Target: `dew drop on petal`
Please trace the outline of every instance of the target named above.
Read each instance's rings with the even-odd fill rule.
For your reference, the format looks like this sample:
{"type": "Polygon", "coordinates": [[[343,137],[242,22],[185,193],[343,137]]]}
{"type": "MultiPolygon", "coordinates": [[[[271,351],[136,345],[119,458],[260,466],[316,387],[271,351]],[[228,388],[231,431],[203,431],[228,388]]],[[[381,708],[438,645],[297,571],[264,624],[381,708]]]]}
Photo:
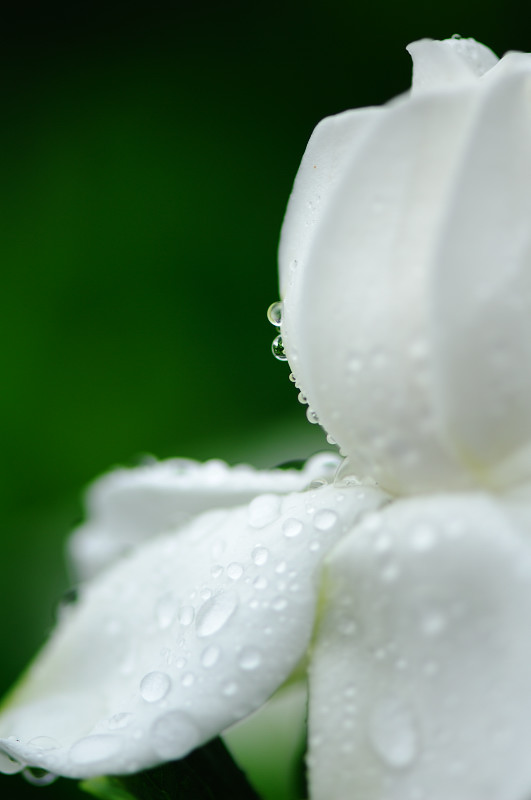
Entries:
{"type": "Polygon", "coordinates": [[[338,516],[336,512],[330,509],[321,509],[315,514],[313,522],[314,528],[319,531],[324,532],[330,531],[335,527],[338,521],[338,516]]]}
{"type": "Polygon", "coordinates": [[[159,598],[155,607],[155,614],[158,625],[161,629],[165,629],[169,627],[174,620],[176,613],[175,601],[173,595],[170,593],[166,593],[159,598]]]}
{"type": "Polygon", "coordinates": [[[283,361],[287,361],[287,356],[285,352],[283,342],[280,333],[273,341],[271,348],[273,354],[277,360],[283,361]]]}
{"type": "Polygon", "coordinates": [[[116,755],[122,746],[122,739],[117,736],[102,734],[100,735],[93,735],[80,739],[70,748],[69,755],[71,760],[77,764],[86,764],[104,761],[116,755]]]}
{"type": "Polygon", "coordinates": [[[23,768],[24,765],[4,750],[0,748],[0,771],[5,774],[14,774],[20,772],[23,768]]]}
{"type": "Polygon", "coordinates": [[[311,424],[318,424],[319,422],[319,418],[317,414],[314,410],[309,407],[308,407],[306,412],[306,416],[308,420],[311,424]]]}
{"type": "Polygon", "coordinates": [[[22,776],[29,784],[36,786],[47,786],[56,781],[59,776],[42,768],[34,767],[28,767],[22,771],[22,776]]]}
{"type": "Polygon", "coordinates": [[[177,759],[183,757],[199,743],[200,735],[199,729],[189,715],[182,711],[176,710],[168,712],[157,719],[151,727],[150,732],[151,745],[159,757],[169,760],[177,759]]]}
{"type": "Polygon", "coordinates": [[[293,538],[297,536],[301,533],[303,529],[303,525],[301,521],[297,519],[293,518],[289,518],[282,524],[282,529],[283,533],[286,538],[293,538]]]}
{"type": "Polygon", "coordinates": [[[201,663],[203,667],[208,669],[214,666],[219,660],[221,654],[221,650],[218,646],[214,645],[208,645],[203,651],[201,655],[201,663]]]}
{"type": "Polygon", "coordinates": [[[187,672],[181,676],[181,683],[183,687],[188,688],[192,686],[195,682],[195,677],[194,673],[190,672],[187,672]]]}
{"type": "Polygon", "coordinates": [[[217,632],[225,625],[236,610],[238,602],[235,593],[227,591],[222,593],[215,595],[205,602],[198,611],[196,619],[196,632],[199,637],[204,637],[209,636],[217,632]]]}
{"type": "Polygon", "coordinates": [[[171,685],[171,681],[169,677],[166,673],[158,671],[152,671],[144,676],[140,683],[140,692],[143,699],[148,702],[157,702],[163,699],[169,692],[171,685]]]}
{"type": "Polygon", "coordinates": [[[257,546],[252,553],[252,558],[255,565],[259,566],[263,566],[267,561],[269,556],[269,552],[267,548],[261,546],[257,546]]]}
{"type": "Polygon", "coordinates": [[[222,689],[223,695],[227,697],[231,697],[238,693],[238,685],[235,681],[230,681],[225,684],[222,689]]]}
{"type": "Polygon", "coordinates": [[[282,309],[283,305],[281,301],[276,301],[270,305],[267,311],[267,318],[270,323],[278,328],[280,326],[282,319],[282,309]]]}
{"type": "Polygon", "coordinates": [[[181,625],[186,627],[190,625],[193,621],[195,613],[193,606],[182,606],[179,612],[178,618],[181,625]]]}
{"type": "Polygon", "coordinates": [[[382,700],[373,710],[369,724],[369,731],[370,739],[375,751],[384,763],[389,766],[398,769],[405,768],[412,764],[418,753],[418,735],[412,714],[409,709],[396,699],[390,697],[382,700]]]}
{"type": "Polygon", "coordinates": [[[268,582],[266,578],[262,576],[258,576],[253,582],[253,585],[255,589],[262,590],[268,587],[268,582]]]}
{"type": "Polygon", "coordinates": [[[228,577],[232,580],[236,581],[241,577],[243,573],[243,569],[242,565],[236,562],[233,562],[228,565],[226,572],[228,577]]]}
{"type": "Polygon", "coordinates": [[[260,666],[262,658],[260,652],[254,648],[245,648],[241,653],[238,659],[238,663],[241,669],[248,671],[252,671],[260,666]]]}

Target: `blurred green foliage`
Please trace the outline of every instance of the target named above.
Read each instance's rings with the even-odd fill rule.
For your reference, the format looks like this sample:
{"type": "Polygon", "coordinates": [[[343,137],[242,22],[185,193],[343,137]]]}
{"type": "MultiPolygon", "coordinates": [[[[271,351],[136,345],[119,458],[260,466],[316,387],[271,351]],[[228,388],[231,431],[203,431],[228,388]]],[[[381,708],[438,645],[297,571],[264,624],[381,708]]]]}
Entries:
{"type": "MultiPolygon", "coordinates": [[[[405,44],[419,37],[475,36],[500,54],[509,48],[531,50],[524,3],[450,0],[442,4],[380,2],[370,4],[345,0],[277,0],[267,3],[47,3],[32,11],[25,3],[4,12],[1,29],[0,226],[1,293],[0,404],[2,542],[0,601],[3,612],[0,690],[7,689],[52,625],[54,604],[68,584],[62,553],[64,538],[80,514],[79,491],[95,476],[117,463],[132,463],[140,453],[249,460],[265,466],[318,449],[325,441],[308,425],[284,366],[274,361],[268,349],[274,333],[264,317],[268,304],[277,298],[276,251],[279,230],[294,175],[310,132],[321,117],[355,106],[381,103],[408,87],[410,70],[405,44]]],[[[0,779],[1,796],[18,797],[37,791],[17,778],[0,779]]],[[[41,792],[58,798],[69,794],[63,782],[41,792]]]]}

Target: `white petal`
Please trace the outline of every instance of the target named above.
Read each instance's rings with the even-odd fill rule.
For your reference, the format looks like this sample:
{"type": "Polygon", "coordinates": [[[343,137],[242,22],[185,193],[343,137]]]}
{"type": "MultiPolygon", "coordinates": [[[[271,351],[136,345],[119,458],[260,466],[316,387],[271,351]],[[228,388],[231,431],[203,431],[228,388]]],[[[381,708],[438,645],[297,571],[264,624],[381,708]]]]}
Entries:
{"type": "Polygon", "coordinates": [[[302,390],[323,425],[349,456],[357,456],[359,467],[391,491],[402,492],[465,482],[446,443],[433,435],[434,391],[426,362],[429,355],[426,331],[431,310],[429,270],[444,208],[461,164],[460,155],[475,112],[474,92],[462,89],[459,93],[439,95],[425,94],[392,103],[379,115],[342,169],[342,174],[315,231],[299,286],[284,297],[282,334],[291,367],[302,390]]]}
{"type": "Polygon", "coordinates": [[[303,273],[306,257],[311,248],[313,237],[341,178],[347,161],[356,150],[366,131],[381,111],[377,107],[349,111],[326,118],[319,123],[313,132],[303,156],[288,205],[281,233],[279,252],[279,270],[281,297],[285,295],[288,288],[297,286],[303,273]]]}
{"type": "Polygon", "coordinates": [[[159,462],[154,461],[133,469],[118,469],[99,479],[90,487],[86,500],[88,521],[75,531],[69,541],[69,553],[76,578],[84,580],[90,578],[145,540],[168,530],[174,530],[199,513],[214,508],[234,507],[250,501],[256,495],[267,492],[284,493],[302,490],[314,479],[332,477],[338,464],[338,457],[329,453],[323,453],[310,459],[302,469],[259,471],[247,465],[229,466],[220,460],[212,460],[205,463],[182,459],[175,459],[159,462]]]}
{"type": "Polygon", "coordinates": [[[399,501],[366,518],[331,554],[323,579],[322,610],[310,675],[310,755],[312,800],[343,800],[354,796],[369,800],[486,800],[521,800],[531,794],[531,669],[531,572],[530,505],[519,509],[480,493],[426,497],[399,501]]]}
{"type": "Polygon", "coordinates": [[[412,92],[450,90],[475,82],[481,76],[496,65],[498,58],[489,48],[472,39],[465,39],[457,37],[441,41],[424,39],[408,44],[407,49],[413,60],[413,71],[412,92]]]}
{"type": "MultiPolygon", "coordinates": [[[[320,565],[324,555],[361,514],[386,500],[381,491],[359,487],[348,492],[327,486],[296,495],[260,495],[245,508],[208,512],[177,532],[149,541],[83,587],[81,600],[64,615],[48,645],[8,701],[0,720],[0,749],[19,761],[71,777],[133,772],[181,756],[257,708],[285,681],[305,652],[312,630],[320,565]]],[[[6,756],[0,759],[0,770],[13,768],[6,756]]]]}
{"type": "Polygon", "coordinates": [[[434,355],[436,386],[444,426],[449,432],[461,460],[494,486],[531,478],[531,274],[531,117],[529,113],[529,99],[531,91],[531,56],[526,61],[515,60],[512,68],[492,72],[492,80],[476,115],[448,205],[433,266],[432,304],[434,355]]]}

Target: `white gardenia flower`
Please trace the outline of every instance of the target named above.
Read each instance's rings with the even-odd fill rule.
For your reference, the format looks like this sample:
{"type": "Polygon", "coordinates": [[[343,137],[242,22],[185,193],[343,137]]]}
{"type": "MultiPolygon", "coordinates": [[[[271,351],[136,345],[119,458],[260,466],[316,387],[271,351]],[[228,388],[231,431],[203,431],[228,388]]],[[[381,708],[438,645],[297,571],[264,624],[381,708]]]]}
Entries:
{"type": "Polygon", "coordinates": [[[413,90],[382,107],[347,112],[321,122],[309,142],[289,205],[281,241],[282,338],[296,381],[324,428],[337,440],[347,457],[335,482],[335,457],[318,456],[301,471],[258,472],[247,467],[229,468],[219,463],[167,462],[111,474],[96,484],[89,498],[89,521],[73,536],[71,551],[81,582],[79,602],[66,610],[50,640],[0,713],[0,771],[15,772],[30,764],[70,777],[128,773],[183,755],[259,707],[287,679],[305,655],[309,660],[309,763],[311,800],[521,800],[531,793],[531,328],[531,55],[509,53],[500,60],[476,41],[455,38],[441,42],[423,40],[409,46],[414,61],[413,90]]]}

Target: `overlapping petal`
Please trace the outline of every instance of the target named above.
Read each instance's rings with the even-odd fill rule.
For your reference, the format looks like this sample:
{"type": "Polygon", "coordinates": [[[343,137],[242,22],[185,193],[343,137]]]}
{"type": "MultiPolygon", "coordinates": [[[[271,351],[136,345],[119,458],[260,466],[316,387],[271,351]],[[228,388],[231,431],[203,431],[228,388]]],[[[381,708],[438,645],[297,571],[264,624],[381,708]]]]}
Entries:
{"type": "Polygon", "coordinates": [[[260,706],[289,676],[306,650],[312,631],[322,558],[365,511],[380,506],[387,498],[379,489],[359,487],[348,492],[326,485],[297,494],[258,496],[246,507],[207,512],[181,528],[148,541],[83,586],[78,603],[64,614],[53,636],[10,699],[0,719],[0,770],[13,771],[28,763],[70,777],[128,773],[181,756],[260,706]]]}
{"type": "Polygon", "coordinates": [[[257,470],[245,464],[232,467],[217,459],[202,463],[188,459],[153,460],[139,467],[117,469],[98,479],[89,489],[86,499],[88,520],[72,534],[69,543],[69,552],[75,576],[82,580],[90,578],[147,539],[169,530],[174,531],[197,515],[209,509],[231,507],[246,503],[259,494],[271,492],[283,494],[303,489],[315,480],[332,478],[340,460],[332,453],[323,453],[310,458],[301,470],[291,469],[257,470]]]}
{"type": "Polygon", "coordinates": [[[469,85],[497,65],[498,58],[489,48],[473,39],[457,37],[441,41],[424,39],[411,43],[407,48],[413,59],[413,70],[412,93],[427,91],[453,91],[456,87],[469,85]]]}
{"type": "Polygon", "coordinates": [[[529,505],[518,506],[486,494],[461,494],[399,500],[378,513],[369,516],[331,553],[323,579],[322,613],[313,651],[310,678],[310,759],[312,800],[342,800],[354,796],[369,800],[449,800],[511,800],[527,797],[531,783],[531,762],[527,753],[531,736],[531,541],[529,537],[529,505]]]}

